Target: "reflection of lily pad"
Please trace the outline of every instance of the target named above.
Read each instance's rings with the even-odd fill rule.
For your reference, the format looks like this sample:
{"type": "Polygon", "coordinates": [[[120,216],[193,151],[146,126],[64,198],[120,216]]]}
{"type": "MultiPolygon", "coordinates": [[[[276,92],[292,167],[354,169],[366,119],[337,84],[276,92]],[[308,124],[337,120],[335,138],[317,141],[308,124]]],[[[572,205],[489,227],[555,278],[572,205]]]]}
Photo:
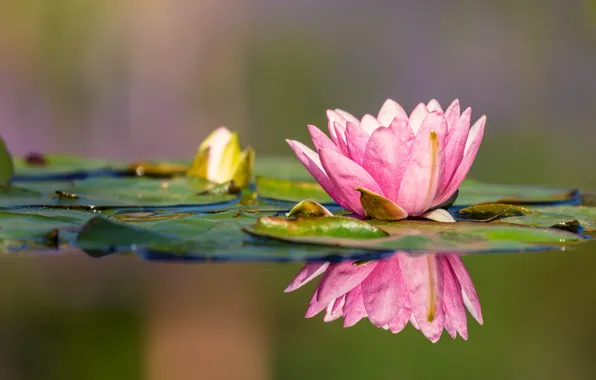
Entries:
{"type": "MultiPolygon", "coordinates": [[[[288,222],[286,231],[283,231],[273,223],[266,223],[262,221],[244,230],[254,235],[292,243],[309,244],[359,249],[384,251],[389,250],[444,252],[495,252],[518,251],[559,247],[563,244],[568,244],[581,240],[577,235],[561,230],[519,226],[508,224],[451,223],[440,223],[427,221],[371,222],[371,224],[388,232],[392,236],[373,239],[359,239],[351,237],[327,236],[311,232],[323,230],[331,225],[339,222],[333,218],[317,218],[316,220],[300,219],[288,222]],[[319,224],[318,229],[311,228],[313,223],[319,224]]],[[[339,227],[333,226],[334,231],[339,227]]]]}

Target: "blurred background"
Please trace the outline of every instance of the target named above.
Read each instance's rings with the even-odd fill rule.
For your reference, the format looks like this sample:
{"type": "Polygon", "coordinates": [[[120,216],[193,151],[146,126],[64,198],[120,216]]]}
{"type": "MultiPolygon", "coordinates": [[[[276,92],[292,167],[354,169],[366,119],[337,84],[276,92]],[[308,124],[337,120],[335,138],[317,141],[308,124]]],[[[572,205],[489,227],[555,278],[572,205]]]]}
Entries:
{"type": "MultiPolygon", "coordinates": [[[[457,96],[464,107],[472,106],[474,119],[488,115],[487,131],[470,177],[489,182],[543,184],[595,190],[594,160],[596,87],[596,0],[540,0],[485,2],[466,0],[277,1],[273,0],[5,0],[0,3],[0,131],[13,153],[56,152],[128,159],[166,157],[191,159],[200,141],[216,126],[225,125],[240,132],[242,141],[256,147],[258,155],[291,154],[283,139],[307,140],[306,124],[326,125],[325,109],[338,107],[359,115],[375,112],[388,96],[409,108],[436,97],[444,106],[457,96]]],[[[4,258],[0,264],[0,379],[17,379],[357,379],[593,379],[596,372],[593,344],[596,337],[593,270],[596,260],[594,244],[576,251],[534,254],[477,256],[465,258],[483,304],[485,326],[470,322],[470,341],[444,339],[433,345],[410,327],[396,337],[363,321],[351,329],[303,318],[312,287],[287,296],[282,291],[299,266],[263,264],[227,265],[184,265],[143,263],[131,257],[94,260],[81,255],[30,259],[4,258]]]]}

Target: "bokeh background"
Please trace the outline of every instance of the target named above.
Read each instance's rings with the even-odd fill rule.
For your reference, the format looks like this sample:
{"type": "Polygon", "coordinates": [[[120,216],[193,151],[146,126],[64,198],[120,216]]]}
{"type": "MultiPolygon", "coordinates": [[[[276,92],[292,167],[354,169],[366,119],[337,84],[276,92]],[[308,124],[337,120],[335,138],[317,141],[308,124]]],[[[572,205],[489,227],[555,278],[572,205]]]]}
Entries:
{"type": "MultiPolygon", "coordinates": [[[[198,145],[211,129],[222,124],[239,131],[243,141],[256,147],[258,155],[290,154],[284,138],[307,140],[306,124],[326,125],[324,109],[340,107],[358,115],[372,113],[390,96],[409,108],[435,97],[445,105],[457,96],[477,116],[489,116],[485,138],[470,176],[489,182],[543,184],[595,190],[594,161],[596,86],[596,0],[539,0],[486,2],[459,0],[284,1],[280,0],[5,0],[0,3],[0,131],[13,153],[57,152],[128,159],[151,157],[192,158],[198,145]]],[[[91,259],[82,255],[42,258],[3,258],[0,262],[0,379],[83,379],[435,379],[592,379],[596,377],[594,316],[596,249],[592,244],[576,251],[510,255],[473,256],[465,258],[483,303],[485,326],[470,322],[470,341],[444,339],[433,345],[411,327],[396,336],[363,322],[352,328],[302,318],[313,286],[288,296],[282,291],[299,266],[265,264],[185,265],[144,263],[132,258],[91,259]]]]}

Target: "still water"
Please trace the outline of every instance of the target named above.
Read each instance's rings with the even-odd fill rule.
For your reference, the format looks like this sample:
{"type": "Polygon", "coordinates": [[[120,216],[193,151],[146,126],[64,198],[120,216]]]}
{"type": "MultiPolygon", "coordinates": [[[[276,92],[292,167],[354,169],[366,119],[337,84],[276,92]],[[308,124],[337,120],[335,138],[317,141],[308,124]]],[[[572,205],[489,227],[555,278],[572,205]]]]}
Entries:
{"type": "Polygon", "coordinates": [[[396,335],[373,326],[365,320],[345,330],[340,320],[325,324],[320,316],[305,320],[304,315],[316,281],[290,294],[282,292],[299,269],[300,264],[245,263],[196,264],[148,262],[133,256],[107,256],[97,260],[77,251],[35,256],[6,256],[0,260],[0,363],[4,379],[317,379],[322,378],[427,379],[435,378],[506,379],[592,379],[594,371],[592,343],[596,335],[592,322],[594,285],[592,269],[596,263],[596,246],[590,242],[574,251],[475,255],[464,258],[482,304],[484,325],[480,326],[468,315],[469,341],[452,340],[445,332],[438,343],[432,344],[410,325],[396,335]]]}

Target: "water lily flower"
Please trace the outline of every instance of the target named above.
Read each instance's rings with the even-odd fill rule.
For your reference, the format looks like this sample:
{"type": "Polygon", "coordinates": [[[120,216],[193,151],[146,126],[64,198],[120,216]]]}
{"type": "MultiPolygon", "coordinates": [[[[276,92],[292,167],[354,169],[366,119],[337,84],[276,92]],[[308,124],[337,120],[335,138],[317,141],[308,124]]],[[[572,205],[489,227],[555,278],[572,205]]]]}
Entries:
{"type": "Polygon", "coordinates": [[[210,134],[200,145],[196,157],[186,175],[207,179],[212,182],[220,184],[228,182],[232,180],[240,187],[244,187],[249,184],[255,157],[255,151],[250,146],[241,152],[238,134],[232,132],[225,127],[219,127],[210,134]]]}
{"type": "Polygon", "coordinates": [[[305,265],[286,289],[286,292],[294,291],[318,276],[323,275],[315,290],[306,313],[306,318],[310,318],[325,310],[324,322],[330,322],[343,317],[345,327],[351,327],[364,318],[368,318],[373,325],[395,333],[402,331],[409,322],[433,343],[439,340],[444,328],[454,340],[458,334],[466,341],[468,337],[466,314],[466,307],[479,324],[483,323],[480,303],[470,276],[459,255],[446,255],[428,254],[413,256],[398,252],[390,258],[363,263],[348,261],[335,263],[323,262],[313,262],[305,265]]]}
{"type": "Polygon", "coordinates": [[[360,120],[347,112],[339,109],[327,111],[329,137],[314,125],[308,126],[316,152],[296,140],[287,140],[297,157],[323,188],[339,205],[361,216],[376,217],[377,211],[366,206],[375,205],[384,208],[382,215],[391,214],[392,221],[410,216],[419,216],[440,221],[454,221],[450,214],[439,207],[452,200],[473,162],[482,139],[486,120],[485,115],[470,127],[471,109],[467,109],[460,113],[460,105],[456,98],[444,112],[437,100],[432,100],[427,104],[420,103],[409,115],[397,102],[387,99],[376,117],[367,114],[360,120]],[[375,198],[375,202],[361,202],[361,194],[375,198]]]}

